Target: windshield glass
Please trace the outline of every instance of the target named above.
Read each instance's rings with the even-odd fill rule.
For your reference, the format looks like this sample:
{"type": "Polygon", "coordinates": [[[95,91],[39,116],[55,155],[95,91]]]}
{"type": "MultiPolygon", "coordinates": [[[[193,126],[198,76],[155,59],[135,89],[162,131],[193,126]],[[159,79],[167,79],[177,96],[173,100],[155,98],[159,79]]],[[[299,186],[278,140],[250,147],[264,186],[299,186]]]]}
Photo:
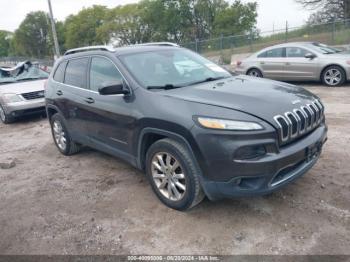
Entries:
{"type": "Polygon", "coordinates": [[[26,63],[22,65],[21,66],[9,69],[7,68],[0,68],[0,84],[5,83],[10,83],[17,82],[25,80],[30,80],[47,79],[49,75],[48,73],[42,70],[37,66],[39,65],[35,65],[28,63],[26,63]]]}
{"type": "Polygon", "coordinates": [[[187,86],[192,84],[224,78],[229,78],[231,74],[219,66],[212,62],[190,51],[181,49],[164,50],[147,52],[135,53],[121,56],[120,58],[124,64],[138,81],[138,83],[147,88],[152,87],[160,87],[169,86],[178,87],[187,86]]]}
{"type": "Polygon", "coordinates": [[[342,50],[331,47],[321,43],[313,43],[309,45],[309,47],[318,52],[324,54],[333,54],[342,52],[342,50]]]}

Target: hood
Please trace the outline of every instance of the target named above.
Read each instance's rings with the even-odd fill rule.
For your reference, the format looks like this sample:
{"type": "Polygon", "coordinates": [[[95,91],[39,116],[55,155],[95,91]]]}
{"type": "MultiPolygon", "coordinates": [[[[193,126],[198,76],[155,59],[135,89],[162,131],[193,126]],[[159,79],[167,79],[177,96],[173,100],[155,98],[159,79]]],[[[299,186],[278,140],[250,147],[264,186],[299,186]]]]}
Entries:
{"type": "Polygon", "coordinates": [[[274,116],[293,110],[313,101],[319,98],[308,91],[300,87],[281,82],[264,79],[255,78],[247,76],[239,76],[219,81],[192,86],[166,91],[166,95],[171,97],[193,102],[222,107],[240,111],[254,116],[264,120],[275,126],[276,126],[273,120],[274,116]]]}
{"type": "Polygon", "coordinates": [[[330,54],[324,54],[323,57],[325,59],[330,59],[328,58],[335,59],[345,59],[350,60],[350,53],[344,52],[340,53],[330,54]]]}
{"type": "Polygon", "coordinates": [[[44,84],[46,80],[41,79],[39,80],[33,80],[20,82],[10,83],[1,84],[0,87],[0,93],[12,93],[19,94],[45,90],[44,89],[44,84]]]}

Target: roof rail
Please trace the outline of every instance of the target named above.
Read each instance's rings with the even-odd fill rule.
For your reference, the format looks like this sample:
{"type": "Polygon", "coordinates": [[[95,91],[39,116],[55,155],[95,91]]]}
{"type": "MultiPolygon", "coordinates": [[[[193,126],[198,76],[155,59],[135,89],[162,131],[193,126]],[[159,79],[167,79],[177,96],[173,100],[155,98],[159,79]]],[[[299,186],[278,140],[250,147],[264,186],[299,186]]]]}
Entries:
{"type": "Polygon", "coordinates": [[[170,46],[179,47],[179,45],[175,43],[169,42],[152,42],[148,43],[137,44],[134,46],[170,46]]]}
{"type": "Polygon", "coordinates": [[[115,50],[112,46],[108,46],[100,45],[98,46],[89,46],[78,48],[68,50],[64,53],[65,57],[67,55],[78,53],[80,52],[95,51],[99,50],[103,51],[107,51],[114,52],[115,50]]]}

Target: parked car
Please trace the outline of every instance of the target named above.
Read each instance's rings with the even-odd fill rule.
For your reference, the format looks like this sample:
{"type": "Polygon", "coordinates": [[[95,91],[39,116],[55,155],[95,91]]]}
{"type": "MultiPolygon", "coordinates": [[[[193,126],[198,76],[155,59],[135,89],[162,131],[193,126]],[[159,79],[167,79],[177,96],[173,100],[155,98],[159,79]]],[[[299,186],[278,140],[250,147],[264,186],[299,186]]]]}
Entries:
{"type": "Polygon", "coordinates": [[[37,66],[28,61],[19,64],[15,67],[11,68],[0,68],[0,121],[6,124],[13,122],[17,117],[41,112],[45,112],[44,83],[48,77],[50,75],[37,67],[37,66]]]}
{"type": "Polygon", "coordinates": [[[54,141],[59,151],[65,155],[75,154],[85,145],[118,157],[146,172],[154,192],[165,205],[178,210],[185,210],[198,204],[206,196],[212,200],[224,198],[267,194],[284,186],[307,172],[317,161],[327,137],[327,128],[324,115],[324,107],[319,98],[303,88],[284,83],[245,76],[232,75],[221,67],[195,53],[171,44],[123,47],[115,49],[104,47],[87,47],[68,51],[55,65],[48,81],[46,92],[46,106],[54,141]]]}
{"type": "Polygon", "coordinates": [[[240,74],[244,74],[256,77],[261,77],[286,81],[319,81],[328,86],[340,86],[350,79],[350,54],[329,46],[316,42],[300,42],[298,43],[289,43],[266,48],[254,54],[243,60],[237,62],[236,72],[240,74]]]}

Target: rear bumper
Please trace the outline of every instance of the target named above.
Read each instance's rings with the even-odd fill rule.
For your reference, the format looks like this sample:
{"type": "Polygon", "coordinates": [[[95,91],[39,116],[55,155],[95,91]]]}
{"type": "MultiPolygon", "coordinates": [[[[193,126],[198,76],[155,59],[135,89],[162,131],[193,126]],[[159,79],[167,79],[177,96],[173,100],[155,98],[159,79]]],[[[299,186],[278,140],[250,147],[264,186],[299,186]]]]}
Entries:
{"type": "MultiPolygon", "coordinates": [[[[279,189],[284,186],[290,183],[310,170],[315,164],[319,158],[323,145],[327,139],[327,127],[323,124],[311,134],[296,143],[281,149],[279,153],[274,154],[270,154],[256,161],[248,161],[242,162],[238,172],[232,168],[232,178],[227,181],[215,181],[202,178],[202,185],[205,192],[209,199],[214,200],[225,198],[230,198],[254,196],[267,194],[279,189]],[[245,173],[249,169],[249,176],[245,173]]],[[[227,168],[232,167],[232,163],[227,163],[227,168]]]]}
{"type": "Polygon", "coordinates": [[[17,117],[19,116],[33,114],[41,112],[45,112],[45,99],[36,99],[34,100],[28,100],[20,102],[5,104],[4,107],[5,113],[13,117],[17,117]]]}

